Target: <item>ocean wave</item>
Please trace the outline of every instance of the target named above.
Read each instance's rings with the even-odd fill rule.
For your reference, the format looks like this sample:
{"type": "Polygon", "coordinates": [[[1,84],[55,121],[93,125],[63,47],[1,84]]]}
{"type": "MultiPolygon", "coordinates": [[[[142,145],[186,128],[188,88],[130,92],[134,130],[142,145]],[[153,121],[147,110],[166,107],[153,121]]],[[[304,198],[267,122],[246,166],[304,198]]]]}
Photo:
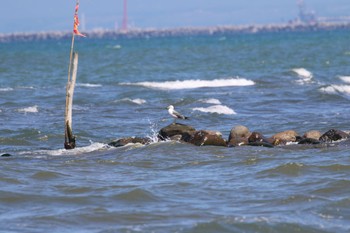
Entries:
{"type": "Polygon", "coordinates": [[[295,68],[291,70],[296,73],[300,78],[307,80],[311,80],[313,78],[313,74],[311,72],[304,68],[295,68]]]}
{"type": "Polygon", "coordinates": [[[76,86],[81,87],[86,87],[91,88],[102,87],[102,85],[101,84],[97,84],[85,83],[77,83],[76,86]]]}
{"type": "Polygon", "coordinates": [[[24,89],[31,89],[29,90],[38,89],[36,87],[32,86],[20,86],[17,88],[24,89]]]}
{"type": "Polygon", "coordinates": [[[339,79],[343,81],[343,82],[350,83],[350,76],[339,76],[339,79]]]}
{"type": "Polygon", "coordinates": [[[246,86],[255,85],[255,81],[249,80],[242,78],[231,78],[229,79],[225,79],[203,80],[187,80],[181,81],[177,80],[177,81],[154,82],[148,82],[126,83],[121,83],[121,85],[142,86],[144,87],[157,89],[168,90],[190,89],[208,87],[217,87],[240,86],[246,86]]]}
{"type": "Polygon", "coordinates": [[[114,44],[116,45],[107,45],[106,48],[108,49],[112,49],[117,50],[122,48],[123,47],[119,44],[114,44]]]}
{"type": "Polygon", "coordinates": [[[224,105],[215,105],[205,108],[201,107],[197,108],[193,108],[194,111],[199,111],[207,113],[215,113],[219,114],[232,115],[237,113],[232,109],[224,105]]]}
{"type": "Polygon", "coordinates": [[[79,106],[81,105],[74,104],[72,107],[73,110],[76,111],[86,111],[90,109],[89,107],[79,106]]]}
{"type": "Polygon", "coordinates": [[[112,49],[121,49],[122,47],[122,46],[118,44],[113,46],[112,45],[112,49]]]}
{"type": "Polygon", "coordinates": [[[220,100],[213,98],[209,98],[211,99],[201,99],[198,101],[204,103],[213,104],[220,105],[221,104],[220,100]]]}
{"type": "Polygon", "coordinates": [[[130,102],[135,104],[140,105],[147,103],[147,101],[143,99],[138,98],[134,99],[126,98],[122,98],[124,99],[117,100],[113,102],[130,102]]]}
{"type": "MultiPolygon", "coordinates": [[[[76,155],[88,153],[100,150],[109,147],[105,144],[101,143],[90,143],[92,144],[84,147],[78,147],[74,149],[70,150],[63,149],[51,150],[40,150],[33,153],[36,154],[40,157],[40,155],[58,156],[67,155],[76,155]]],[[[26,153],[28,152],[23,152],[26,153]]]]}
{"type": "Polygon", "coordinates": [[[0,88],[0,92],[4,92],[13,91],[13,88],[0,88]]]}
{"type": "Polygon", "coordinates": [[[125,192],[120,193],[112,197],[118,201],[131,202],[147,202],[160,201],[158,197],[153,193],[151,191],[139,188],[137,188],[135,189],[129,190],[125,192]]]}
{"type": "Polygon", "coordinates": [[[342,93],[343,94],[350,94],[350,85],[331,85],[329,86],[320,88],[320,91],[330,94],[342,93]]]}
{"type": "Polygon", "coordinates": [[[37,113],[39,110],[37,105],[34,105],[34,106],[23,108],[17,110],[18,112],[29,113],[37,113]]]}
{"type": "Polygon", "coordinates": [[[261,172],[271,176],[278,174],[292,176],[297,176],[307,167],[302,163],[290,162],[292,163],[288,163],[276,166],[263,171],[261,172]]]}

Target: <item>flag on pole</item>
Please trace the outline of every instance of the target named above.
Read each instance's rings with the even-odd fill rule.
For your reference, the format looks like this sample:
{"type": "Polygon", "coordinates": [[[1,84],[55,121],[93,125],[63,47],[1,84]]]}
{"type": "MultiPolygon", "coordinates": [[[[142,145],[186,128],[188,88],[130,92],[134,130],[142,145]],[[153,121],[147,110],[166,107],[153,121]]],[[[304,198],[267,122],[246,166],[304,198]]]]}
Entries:
{"type": "Polygon", "coordinates": [[[79,22],[78,14],[79,6],[79,2],[78,0],[75,8],[74,21],[73,32],[74,34],[80,36],[85,37],[87,36],[79,32],[78,27],[80,23],[79,22]]]}

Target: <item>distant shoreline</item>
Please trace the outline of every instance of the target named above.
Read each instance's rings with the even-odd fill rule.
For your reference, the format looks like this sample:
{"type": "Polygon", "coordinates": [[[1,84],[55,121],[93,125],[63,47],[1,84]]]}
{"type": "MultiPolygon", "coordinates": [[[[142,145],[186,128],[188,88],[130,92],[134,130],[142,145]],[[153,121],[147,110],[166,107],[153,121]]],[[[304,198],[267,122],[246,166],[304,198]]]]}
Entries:
{"type": "MultiPolygon", "coordinates": [[[[104,29],[97,29],[85,32],[89,38],[121,38],[154,37],[179,36],[204,35],[238,34],[251,34],[269,32],[290,32],[317,31],[346,30],[350,30],[350,22],[322,22],[320,23],[309,24],[299,23],[277,24],[253,25],[240,25],[224,26],[202,27],[184,27],[180,28],[158,29],[149,28],[147,29],[129,29],[128,31],[104,29]]],[[[56,31],[52,31],[50,32],[22,32],[3,34],[0,33],[0,42],[27,41],[50,40],[58,40],[71,38],[72,32],[56,31]]]]}

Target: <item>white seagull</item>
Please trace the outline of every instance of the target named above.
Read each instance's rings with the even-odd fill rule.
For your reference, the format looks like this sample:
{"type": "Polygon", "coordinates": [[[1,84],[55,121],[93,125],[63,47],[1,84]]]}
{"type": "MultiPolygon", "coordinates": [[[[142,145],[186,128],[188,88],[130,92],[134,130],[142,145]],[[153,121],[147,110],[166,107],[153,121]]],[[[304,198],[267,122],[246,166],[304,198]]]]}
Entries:
{"type": "Polygon", "coordinates": [[[175,118],[174,123],[176,122],[176,119],[189,119],[189,118],[181,114],[174,110],[174,106],[173,105],[169,105],[167,108],[170,115],[175,118]]]}

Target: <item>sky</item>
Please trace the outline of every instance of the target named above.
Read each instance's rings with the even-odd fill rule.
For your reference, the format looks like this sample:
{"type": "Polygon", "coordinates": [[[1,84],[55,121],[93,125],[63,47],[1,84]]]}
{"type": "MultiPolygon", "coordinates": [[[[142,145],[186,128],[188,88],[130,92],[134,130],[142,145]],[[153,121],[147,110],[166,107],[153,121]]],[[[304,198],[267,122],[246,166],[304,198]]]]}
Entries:
{"type": "MultiPolygon", "coordinates": [[[[128,0],[128,19],[129,28],[156,28],[197,27],[227,25],[265,24],[272,23],[285,23],[296,18],[298,13],[297,0],[128,0]]],[[[71,30],[73,22],[74,8],[76,0],[0,0],[0,33],[29,32],[56,31],[67,31],[71,30]]],[[[82,23],[80,27],[80,32],[84,29],[88,30],[97,29],[113,29],[121,27],[123,14],[123,0],[80,0],[79,18],[82,23]]],[[[350,0],[304,0],[308,10],[313,10],[318,17],[327,17],[350,16],[350,0]]]]}

